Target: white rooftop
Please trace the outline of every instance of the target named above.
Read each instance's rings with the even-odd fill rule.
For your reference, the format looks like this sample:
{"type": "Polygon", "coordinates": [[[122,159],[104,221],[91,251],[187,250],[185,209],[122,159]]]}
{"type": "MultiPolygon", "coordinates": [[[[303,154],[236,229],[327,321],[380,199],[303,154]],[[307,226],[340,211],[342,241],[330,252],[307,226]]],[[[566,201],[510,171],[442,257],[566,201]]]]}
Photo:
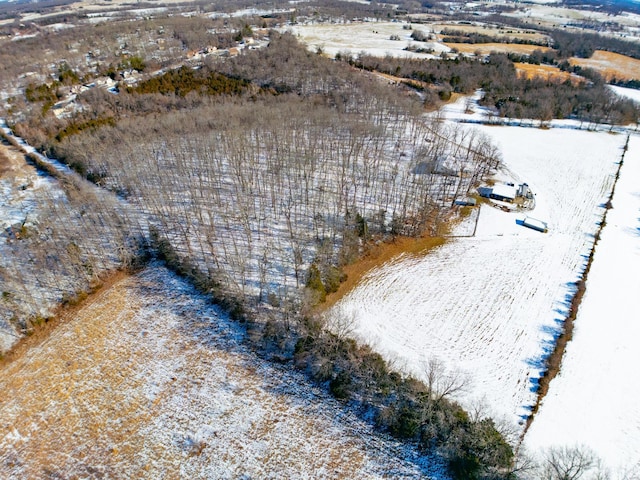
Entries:
{"type": "Polygon", "coordinates": [[[492,187],[492,193],[501,197],[515,199],[517,192],[517,187],[504,184],[497,184],[492,187]]]}

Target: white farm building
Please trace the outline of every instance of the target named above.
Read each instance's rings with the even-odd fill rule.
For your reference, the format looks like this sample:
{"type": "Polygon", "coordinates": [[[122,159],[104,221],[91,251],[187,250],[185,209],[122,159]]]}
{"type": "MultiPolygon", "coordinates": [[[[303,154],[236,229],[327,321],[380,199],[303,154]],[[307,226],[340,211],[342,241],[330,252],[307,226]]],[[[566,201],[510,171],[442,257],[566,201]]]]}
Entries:
{"type": "Polygon", "coordinates": [[[522,225],[537,231],[544,233],[548,231],[547,223],[537,219],[529,217],[525,217],[522,223],[522,225]]]}
{"type": "Polygon", "coordinates": [[[512,184],[497,184],[491,187],[482,187],[477,190],[481,196],[497,200],[499,201],[512,202],[514,201],[518,193],[518,188],[512,184]]]}
{"type": "Polygon", "coordinates": [[[497,200],[509,202],[513,202],[517,195],[517,189],[515,186],[506,184],[498,184],[493,186],[491,196],[490,198],[497,200]]]}

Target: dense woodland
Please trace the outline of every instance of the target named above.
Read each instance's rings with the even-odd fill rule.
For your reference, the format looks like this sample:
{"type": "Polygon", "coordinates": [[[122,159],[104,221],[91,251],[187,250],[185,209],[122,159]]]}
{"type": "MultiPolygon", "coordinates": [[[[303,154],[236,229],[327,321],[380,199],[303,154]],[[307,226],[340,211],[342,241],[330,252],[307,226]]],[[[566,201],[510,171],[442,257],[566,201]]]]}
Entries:
{"type": "MultiPolygon", "coordinates": [[[[22,201],[34,211],[26,214],[21,220],[0,233],[2,252],[0,256],[0,316],[2,332],[14,332],[18,335],[28,334],[39,325],[47,321],[52,306],[59,304],[73,304],[86,297],[114,269],[131,267],[144,257],[145,242],[144,225],[138,223],[139,218],[121,205],[113,195],[97,190],[87,183],[73,178],[59,176],[58,181],[48,177],[42,181],[46,186],[40,185],[36,195],[22,201]]],[[[33,182],[20,186],[25,192],[34,188],[33,182]]],[[[51,174],[59,175],[54,169],[51,174]]]]}

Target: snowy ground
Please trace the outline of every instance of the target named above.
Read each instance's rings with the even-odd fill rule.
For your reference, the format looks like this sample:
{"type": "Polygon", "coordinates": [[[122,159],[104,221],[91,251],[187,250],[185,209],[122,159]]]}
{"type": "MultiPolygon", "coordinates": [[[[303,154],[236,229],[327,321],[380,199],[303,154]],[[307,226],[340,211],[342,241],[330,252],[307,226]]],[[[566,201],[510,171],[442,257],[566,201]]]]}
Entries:
{"type": "Polygon", "coordinates": [[[639,15],[626,12],[622,12],[618,15],[613,16],[605,12],[599,12],[591,10],[584,10],[565,8],[561,6],[551,5],[527,5],[526,8],[517,9],[512,12],[507,12],[503,15],[513,17],[537,26],[538,25],[551,26],[555,28],[564,27],[578,26],[582,24],[600,24],[601,28],[600,33],[624,38],[631,41],[638,38],[640,19],[639,15]],[[606,25],[612,21],[623,27],[623,31],[608,31],[606,25]]]}
{"type": "Polygon", "coordinates": [[[535,401],[537,385],[544,361],[562,327],[574,286],[582,271],[600,221],[626,137],[622,135],[556,128],[550,129],[482,126],[478,128],[500,145],[507,170],[501,173],[501,179],[528,183],[536,195],[536,205],[530,216],[548,222],[550,233],[544,234],[519,225],[525,214],[520,212],[504,212],[488,205],[482,205],[476,236],[471,238],[455,238],[426,256],[418,257],[405,256],[371,273],[336,308],[353,320],[356,335],[414,373],[421,375],[424,363],[435,356],[452,368],[459,369],[471,378],[467,393],[460,398],[467,407],[482,399],[496,418],[504,418],[512,425],[522,424],[535,401]]]}
{"type": "Polygon", "coordinates": [[[446,478],[433,467],[428,467],[413,449],[374,435],[371,428],[302,377],[284,368],[261,362],[239,342],[240,331],[221,314],[183,282],[163,268],[153,266],[133,277],[126,277],[96,294],[81,310],[64,319],[47,335],[27,339],[32,342],[13,360],[0,365],[0,478],[17,478],[229,478],[340,478],[363,479],[388,478],[446,478]]]}
{"type": "Polygon", "coordinates": [[[637,102],[640,102],[640,90],[610,85],[611,90],[615,92],[619,96],[631,99],[637,102]]]}
{"type": "MultiPolygon", "coordinates": [[[[438,41],[424,42],[416,42],[411,39],[412,30],[404,29],[407,24],[396,22],[356,22],[345,24],[316,24],[289,26],[283,29],[291,32],[306,44],[310,50],[315,51],[319,48],[328,55],[333,56],[338,53],[348,53],[356,56],[365,50],[367,54],[382,56],[389,55],[399,57],[424,58],[433,58],[441,53],[450,51],[449,47],[438,41]],[[417,53],[403,50],[409,45],[433,50],[435,54],[417,53]],[[391,40],[391,36],[396,36],[399,40],[391,40]]],[[[432,32],[430,27],[421,25],[412,27],[427,34],[432,32]]]]}
{"type": "Polygon", "coordinates": [[[613,208],[607,213],[607,217],[589,274],[583,299],[576,319],[573,340],[568,344],[560,374],[551,382],[550,389],[525,439],[525,445],[533,452],[549,445],[551,438],[556,445],[584,445],[594,450],[617,475],[624,471],[640,473],[640,389],[637,378],[640,361],[640,324],[638,320],[637,296],[640,291],[640,204],[640,137],[631,137],[628,151],[623,164],[612,201],[613,208]]]}

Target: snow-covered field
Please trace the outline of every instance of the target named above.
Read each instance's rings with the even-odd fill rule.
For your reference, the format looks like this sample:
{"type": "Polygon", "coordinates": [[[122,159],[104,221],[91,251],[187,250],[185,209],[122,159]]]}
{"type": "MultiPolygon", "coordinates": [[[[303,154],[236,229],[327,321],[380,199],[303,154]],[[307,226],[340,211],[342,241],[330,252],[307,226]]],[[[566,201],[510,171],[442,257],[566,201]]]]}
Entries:
{"type": "Polygon", "coordinates": [[[534,25],[551,26],[555,28],[562,27],[576,27],[582,24],[601,24],[600,33],[625,38],[630,41],[638,38],[638,28],[640,24],[640,15],[622,11],[619,15],[613,16],[604,11],[582,10],[555,5],[541,5],[528,5],[524,8],[505,13],[503,15],[514,17],[534,25]],[[613,21],[623,27],[622,31],[607,30],[607,24],[613,21]]]}
{"type": "Polygon", "coordinates": [[[373,479],[378,478],[446,478],[431,466],[412,449],[374,434],[370,426],[358,420],[354,414],[308,383],[303,376],[260,360],[241,343],[239,329],[184,282],[160,266],[152,266],[132,277],[125,277],[97,293],[80,310],[65,318],[47,335],[32,337],[14,360],[0,364],[0,478],[206,478],[210,479],[327,478],[373,479]]]}
{"type": "Polygon", "coordinates": [[[613,208],[607,213],[606,223],[598,243],[575,325],[573,340],[568,344],[560,373],[550,384],[550,389],[525,438],[526,446],[535,451],[550,444],[565,445],[584,445],[596,452],[615,473],[625,472],[640,474],[640,410],[638,377],[640,329],[637,301],[640,284],[640,187],[640,137],[630,137],[629,149],[626,155],[612,201],[613,208]]]}
{"type": "MultiPolygon", "coordinates": [[[[355,23],[316,24],[288,26],[282,30],[291,32],[302,41],[313,51],[320,49],[328,55],[333,56],[338,53],[348,53],[356,56],[365,50],[367,54],[382,56],[389,55],[399,57],[426,58],[433,58],[441,53],[450,51],[449,47],[438,41],[424,42],[416,42],[411,39],[412,30],[404,29],[407,24],[396,22],[353,22],[355,23]],[[419,53],[403,50],[411,44],[417,47],[434,50],[434,54],[419,53]],[[398,40],[391,40],[392,36],[398,40]]],[[[412,27],[427,34],[432,32],[429,26],[420,26],[412,27]]]]}
{"type": "Polygon", "coordinates": [[[640,102],[640,90],[610,85],[609,87],[618,95],[622,97],[631,99],[637,102],[640,102]]]}
{"type": "Polygon", "coordinates": [[[482,205],[475,237],[454,239],[427,255],[420,257],[404,256],[368,275],[336,308],[353,321],[356,335],[417,375],[422,375],[423,365],[432,357],[440,358],[450,368],[459,369],[471,378],[467,392],[459,398],[467,406],[483,400],[495,418],[504,418],[512,425],[522,424],[535,402],[537,383],[568,310],[569,302],[588,255],[611,188],[626,137],[622,135],[575,130],[484,126],[478,128],[491,137],[501,148],[507,170],[501,173],[502,179],[528,183],[535,195],[535,209],[527,215],[549,223],[549,233],[543,234],[520,225],[525,213],[502,211],[488,205],[482,205]]]}

